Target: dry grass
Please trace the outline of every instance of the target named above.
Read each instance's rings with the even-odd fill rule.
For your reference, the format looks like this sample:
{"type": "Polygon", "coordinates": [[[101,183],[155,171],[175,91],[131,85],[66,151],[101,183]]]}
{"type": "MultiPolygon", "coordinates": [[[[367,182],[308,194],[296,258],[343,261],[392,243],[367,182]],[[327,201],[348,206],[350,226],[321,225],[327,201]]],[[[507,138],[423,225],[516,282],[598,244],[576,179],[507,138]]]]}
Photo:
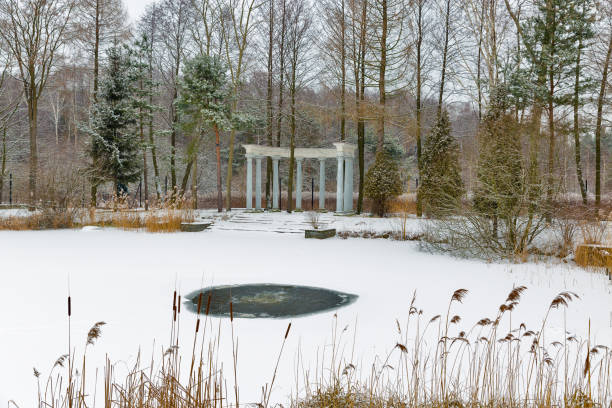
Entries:
{"type": "Polygon", "coordinates": [[[163,205],[145,212],[131,210],[118,206],[119,210],[114,211],[108,210],[97,210],[93,208],[86,209],[75,207],[62,208],[58,207],[44,207],[25,215],[4,217],[0,217],[0,230],[35,230],[69,228],[76,228],[88,225],[117,228],[125,230],[145,230],[149,232],[175,232],[181,230],[181,223],[193,222],[195,218],[194,211],[191,207],[191,201],[177,200],[173,202],[167,199],[163,205]]]}
{"type": "Polygon", "coordinates": [[[31,230],[60,229],[73,228],[77,226],[84,213],[79,209],[43,208],[26,215],[18,216],[0,217],[0,230],[13,230],[18,231],[31,230]]]}
{"type": "MultiPolygon", "coordinates": [[[[301,360],[299,350],[295,370],[299,393],[280,406],[297,408],[362,407],[498,407],[502,408],[537,407],[608,407],[612,402],[612,353],[608,347],[591,343],[590,328],[584,340],[563,331],[560,338],[554,338],[547,330],[547,322],[552,315],[570,306],[578,296],[571,292],[562,292],[552,299],[540,324],[531,328],[513,320],[513,311],[519,306],[526,287],[513,288],[497,310],[475,322],[464,323],[457,309],[460,304],[469,300],[468,290],[458,289],[452,293],[442,315],[427,317],[412,295],[405,324],[397,323],[396,333],[389,337],[390,353],[376,358],[370,365],[361,365],[352,348],[346,344],[351,335],[349,328],[339,329],[336,315],[332,327],[332,344],[326,346],[313,374],[311,362],[301,360]]],[[[181,322],[181,296],[174,291],[169,346],[155,359],[143,365],[139,356],[127,375],[118,377],[111,362],[107,361],[103,376],[104,388],[103,398],[105,408],[181,408],[254,406],[267,408],[271,406],[271,394],[291,325],[277,336],[280,348],[273,373],[262,373],[260,378],[272,378],[269,383],[263,384],[260,402],[241,403],[238,385],[228,387],[237,377],[237,337],[234,333],[232,307],[230,303],[230,322],[232,332],[233,362],[224,366],[232,368],[228,374],[219,358],[219,328],[213,327],[208,316],[210,299],[198,298],[198,313],[191,350],[179,352],[178,336],[181,322]]],[[[39,384],[39,406],[59,408],[82,408],[93,406],[93,393],[84,382],[87,373],[86,354],[101,334],[104,322],[98,322],[89,330],[82,357],[77,359],[74,353],[60,356],[52,368],[45,384],[40,383],[42,375],[36,368],[34,372],[39,384]]]]}

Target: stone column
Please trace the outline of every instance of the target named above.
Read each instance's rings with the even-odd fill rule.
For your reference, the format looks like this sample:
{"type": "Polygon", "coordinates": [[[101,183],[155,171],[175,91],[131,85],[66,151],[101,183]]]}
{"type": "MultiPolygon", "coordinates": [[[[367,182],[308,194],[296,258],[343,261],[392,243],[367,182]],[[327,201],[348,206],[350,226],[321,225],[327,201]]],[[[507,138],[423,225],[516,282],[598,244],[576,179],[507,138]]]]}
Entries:
{"type": "Polygon", "coordinates": [[[262,157],[256,157],[256,208],[257,210],[261,210],[262,206],[261,207],[262,201],[262,193],[261,188],[262,184],[261,179],[261,167],[262,157]]]}
{"type": "Polygon", "coordinates": [[[343,194],[343,170],[344,156],[338,154],[337,159],[337,181],[336,204],[336,212],[340,213],[343,212],[343,203],[344,199],[343,194]]]}
{"type": "Polygon", "coordinates": [[[297,163],[296,188],[296,207],[294,207],[298,210],[302,210],[302,163],[303,159],[302,158],[298,158],[296,159],[297,163]]]}
{"type": "Polygon", "coordinates": [[[273,209],[277,210],[280,208],[279,203],[280,194],[279,189],[279,180],[278,176],[279,172],[279,157],[272,157],[273,163],[273,209]]]}
{"type": "Polygon", "coordinates": [[[246,176],[247,180],[246,193],[246,209],[251,211],[252,207],[252,172],[252,158],[251,156],[247,156],[247,172],[246,176]]]}
{"type": "Polygon", "coordinates": [[[325,209],[325,161],[324,157],[319,159],[320,163],[319,186],[319,209],[321,210],[325,209]]]}
{"type": "Polygon", "coordinates": [[[344,204],[343,208],[344,212],[351,212],[353,209],[353,157],[349,156],[345,157],[344,186],[344,204]]]}

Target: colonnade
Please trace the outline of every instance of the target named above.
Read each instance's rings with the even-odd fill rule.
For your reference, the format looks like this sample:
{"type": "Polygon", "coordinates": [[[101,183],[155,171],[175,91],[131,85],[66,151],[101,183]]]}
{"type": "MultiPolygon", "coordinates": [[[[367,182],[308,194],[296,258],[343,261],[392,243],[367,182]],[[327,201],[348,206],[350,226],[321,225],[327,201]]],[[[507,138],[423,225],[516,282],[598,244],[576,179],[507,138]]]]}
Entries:
{"type": "MultiPolygon", "coordinates": [[[[356,149],[355,145],[344,143],[334,143],[335,149],[303,148],[294,148],[294,157],[296,164],[296,210],[302,209],[303,159],[319,159],[319,209],[325,209],[325,173],[326,160],[336,158],[337,166],[336,212],[344,213],[353,211],[353,175],[354,157],[356,149]]],[[[255,159],[255,210],[262,210],[262,160],[268,157],[272,159],[273,178],[272,207],[273,211],[280,209],[279,161],[290,157],[290,148],[275,147],[256,145],[243,145],[246,151],[247,167],[246,208],[252,211],[253,191],[252,181],[253,177],[252,173],[253,159],[255,159]]]]}

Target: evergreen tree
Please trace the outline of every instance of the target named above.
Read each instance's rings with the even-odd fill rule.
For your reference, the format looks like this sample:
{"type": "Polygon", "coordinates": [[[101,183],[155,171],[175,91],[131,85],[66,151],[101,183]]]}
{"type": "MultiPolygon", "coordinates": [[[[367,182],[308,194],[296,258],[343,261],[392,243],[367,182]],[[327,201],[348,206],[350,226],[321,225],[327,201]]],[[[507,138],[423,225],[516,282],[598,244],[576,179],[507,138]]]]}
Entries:
{"type": "Polygon", "coordinates": [[[373,212],[380,216],[384,216],[387,211],[389,201],[403,192],[399,169],[395,160],[384,150],[376,154],[375,162],[368,170],[365,177],[364,192],[365,196],[373,201],[373,212]]]}
{"type": "Polygon", "coordinates": [[[425,143],[422,158],[422,183],[419,189],[420,197],[425,211],[429,216],[440,217],[451,214],[459,208],[461,197],[464,191],[458,158],[459,150],[457,142],[451,134],[450,122],[447,112],[443,111],[425,143]]]}
{"type": "Polygon", "coordinates": [[[228,84],[226,74],[226,68],[219,58],[207,55],[200,55],[186,62],[180,86],[181,90],[181,96],[178,102],[178,108],[184,118],[184,124],[199,136],[194,138],[189,150],[188,167],[190,168],[196,161],[199,142],[204,131],[212,127],[216,136],[217,178],[218,210],[222,211],[221,171],[219,129],[228,129],[231,125],[229,115],[229,106],[228,102],[230,90],[228,84]]]}
{"type": "Polygon", "coordinates": [[[120,185],[138,180],[141,172],[140,147],[138,132],[136,126],[136,105],[134,95],[134,83],[133,66],[129,53],[116,45],[108,49],[108,66],[107,71],[101,83],[98,101],[94,104],[92,116],[90,120],[91,125],[86,131],[91,137],[91,142],[88,148],[88,154],[91,160],[88,169],[88,175],[93,185],[98,185],[108,181],[112,181],[117,193],[120,185]]]}
{"type": "MultiPolygon", "coordinates": [[[[519,215],[524,189],[521,148],[518,130],[518,125],[513,115],[507,114],[508,100],[507,90],[501,87],[493,90],[490,100],[490,105],[481,125],[479,135],[479,142],[480,154],[478,164],[478,185],[474,193],[473,204],[476,212],[490,219],[492,223],[491,233],[497,237],[498,227],[499,218],[508,226],[512,223],[513,217],[519,215]]],[[[506,232],[513,228],[505,228],[506,232]]]]}
{"type": "MultiPolygon", "coordinates": [[[[156,109],[152,102],[152,98],[156,86],[149,71],[149,66],[147,58],[151,50],[152,44],[148,36],[145,32],[135,42],[132,49],[135,87],[134,88],[134,99],[137,112],[137,122],[142,151],[143,175],[143,181],[145,201],[145,210],[148,210],[149,191],[148,174],[149,167],[148,162],[147,151],[153,147],[154,143],[152,132],[152,127],[150,127],[149,141],[145,140],[145,125],[152,123],[153,114],[156,109]]],[[[155,154],[154,157],[154,181],[159,200],[160,185],[158,171],[155,154]]]]}

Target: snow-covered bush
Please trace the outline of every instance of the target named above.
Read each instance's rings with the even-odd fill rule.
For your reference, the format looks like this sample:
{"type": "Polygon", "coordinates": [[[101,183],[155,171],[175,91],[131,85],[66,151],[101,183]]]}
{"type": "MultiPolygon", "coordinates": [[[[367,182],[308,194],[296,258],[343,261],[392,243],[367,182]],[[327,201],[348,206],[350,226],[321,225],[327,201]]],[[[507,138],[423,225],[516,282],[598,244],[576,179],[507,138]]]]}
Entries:
{"type": "Polygon", "coordinates": [[[399,169],[396,162],[385,152],[379,152],[376,156],[374,164],[369,168],[365,178],[364,190],[365,196],[371,200],[373,205],[373,212],[380,216],[384,216],[387,211],[390,200],[398,196],[403,192],[399,169]]]}

